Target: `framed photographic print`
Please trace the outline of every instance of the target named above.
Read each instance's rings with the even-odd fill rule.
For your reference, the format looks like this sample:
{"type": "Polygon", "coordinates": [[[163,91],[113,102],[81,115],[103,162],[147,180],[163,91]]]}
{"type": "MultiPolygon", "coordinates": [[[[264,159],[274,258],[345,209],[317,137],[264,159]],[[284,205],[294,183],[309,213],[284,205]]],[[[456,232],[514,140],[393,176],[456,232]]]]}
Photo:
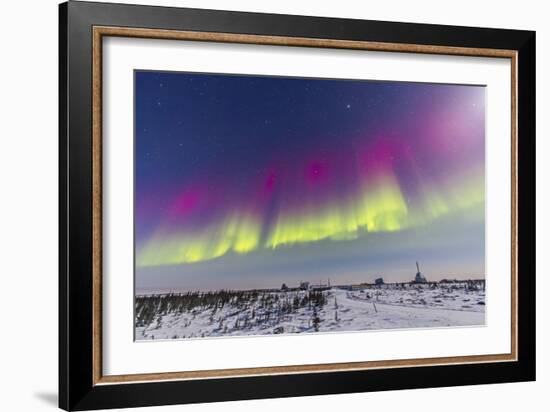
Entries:
{"type": "Polygon", "coordinates": [[[60,408],[78,410],[535,380],[535,32],[524,31],[97,3],[70,2],[60,5],[60,408]]]}

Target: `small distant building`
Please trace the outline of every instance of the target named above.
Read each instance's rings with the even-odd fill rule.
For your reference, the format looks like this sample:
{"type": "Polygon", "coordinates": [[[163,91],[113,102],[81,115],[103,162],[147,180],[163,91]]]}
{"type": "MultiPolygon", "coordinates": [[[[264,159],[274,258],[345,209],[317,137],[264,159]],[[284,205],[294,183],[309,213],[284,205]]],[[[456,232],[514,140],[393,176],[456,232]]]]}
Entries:
{"type": "Polygon", "coordinates": [[[321,282],[320,281],[318,285],[310,285],[310,289],[316,291],[320,291],[329,290],[332,288],[330,284],[330,280],[329,278],[327,284],[324,284],[321,282]]]}
{"type": "Polygon", "coordinates": [[[352,284],[350,290],[356,291],[355,290],[361,291],[366,289],[370,289],[374,287],[375,287],[375,285],[374,283],[362,282],[358,284],[352,284]]]}
{"type": "Polygon", "coordinates": [[[315,291],[321,291],[330,290],[331,288],[330,286],[322,284],[318,284],[320,285],[312,285],[310,288],[310,290],[315,291]]]}
{"type": "Polygon", "coordinates": [[[302,290],[306,291],[309,290],[310,286],[310,283],[306,281],[302,281],[304,282],[300,282],[299,289],[302,290]]]}
{"type": "Polygon", "coordinates": [[[382,277],[378,278],[375,279],[375,284],[376,286],[380,286],[384,285],[384,281],[382,277]]]}
{"type": "Polygon", "coordinates": [[[288,291],[289,288],[288,287],[284,282],[281,287],[281,291],[288,291]]]}
{"type": "Polygon", "coordinates": [[[413,282],[416,283],[426,283],[427,281],[420,271],[418,262],[416,262],[417,272],[416,274],[413,282]]]}
{"type": "Polygon", "coordinates": [[[341,285],[337,286],[337,289],[343,290],[347,290],[349,291],[353,290],[353,285],[341,285]]]}

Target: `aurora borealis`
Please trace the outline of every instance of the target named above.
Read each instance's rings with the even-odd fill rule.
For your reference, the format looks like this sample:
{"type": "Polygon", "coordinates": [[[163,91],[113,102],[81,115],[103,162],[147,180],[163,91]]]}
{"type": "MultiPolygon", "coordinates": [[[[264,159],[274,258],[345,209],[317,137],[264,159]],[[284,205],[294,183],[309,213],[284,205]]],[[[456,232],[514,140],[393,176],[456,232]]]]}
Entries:
{"type": "Polygon", "coordinates": [[[136,283],[144,288],[203,288],[279,286],[283,281],[330,276],[343,281],[368,280],[374,272],[400,280],[418,258],[437,276],[484,275],[484,213],[485,185],[484,171],[485,87],[473,86],[372,81],[315,79],[135,71],[135,199],[136,283]]]}

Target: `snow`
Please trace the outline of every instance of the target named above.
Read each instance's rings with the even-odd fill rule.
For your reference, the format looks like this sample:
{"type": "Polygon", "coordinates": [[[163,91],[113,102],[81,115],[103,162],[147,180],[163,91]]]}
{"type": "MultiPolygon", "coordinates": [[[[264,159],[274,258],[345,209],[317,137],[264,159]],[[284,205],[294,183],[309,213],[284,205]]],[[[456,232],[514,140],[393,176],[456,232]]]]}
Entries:
{"type": "Polygon", "coordinates": [[[174,305],[174,298],[182,295],[154,295],[155,299],[166,298],[166,307],[153,306],[153,314],[145,320],[138,317],[145,301],[152,296],[136,296],[136,340],[190,338],[322,332],[377,330],[383,329],[476,326],[485,324],[485,291],[481,289],[469,290],[465,284],[443,285],[430,285],[387,286],[350,290],[336,288],[316,293],[324,297],[324,304],[315,304],[314,299],[307,302],[307,298],[313,296],[307,291],[257,291],[256,295],[249,295],[238,300],[235,296],[222,305],[214,304],[187,309],[174,305]]]}

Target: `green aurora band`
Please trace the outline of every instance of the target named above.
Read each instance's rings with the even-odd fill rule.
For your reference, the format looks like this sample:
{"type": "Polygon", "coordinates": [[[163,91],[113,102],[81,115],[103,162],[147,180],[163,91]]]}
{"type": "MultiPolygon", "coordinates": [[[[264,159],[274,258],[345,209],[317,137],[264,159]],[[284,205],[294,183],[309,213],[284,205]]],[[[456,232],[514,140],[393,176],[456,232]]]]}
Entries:
{"type": "Polygon", "coordinates": [[[160,227],[139,252],[136,264],[140,267],[193,263],[214,259],[229,253],[246,254],[262,248],[274,249],[329,239],[333,241],[347,241],[378,232],[396,232],[431,223],[440,217],[458,212],[484,213],[484,175],[482,170],[472,174],[448,179],[440,189],[422,189],[420,201],[408,203],[395,175],[389,172],[368,181],[363,185],[356,196],[331,201],[324,204],[307,203],[296,210],[277,213],[273,222],[265,227],[260,217],[252,212],[231,210],[221,219],[202,228],[173,231],[169,223],[160,227]]]}

